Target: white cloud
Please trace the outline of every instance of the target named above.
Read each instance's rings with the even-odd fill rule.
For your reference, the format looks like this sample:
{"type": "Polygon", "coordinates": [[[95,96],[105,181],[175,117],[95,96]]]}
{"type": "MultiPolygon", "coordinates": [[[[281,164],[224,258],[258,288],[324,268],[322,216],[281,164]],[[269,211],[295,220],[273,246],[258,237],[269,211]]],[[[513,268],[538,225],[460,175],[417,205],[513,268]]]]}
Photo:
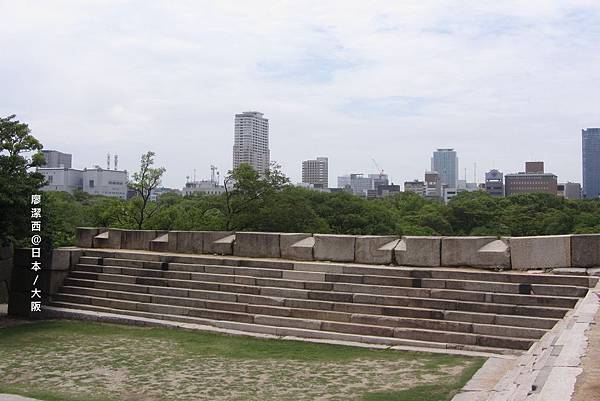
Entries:
{"type": "Polygon", "coordinates": [[[142,152],[151,148],[168,171],[165,184],[179,188],[195,167],[199,176],[208,176],[210,163],[226,171],[231,165],[233,114],[250,109],[262,111],[271,121],[271,155],[296,182],[300,178],[300,160],[323,155],[330,157],[331,184],[337,175],[350,172],[374,172],[372,157],[398,182],[419,177],[428,168],[431,151],[437,147],[455,147],[470,179],[475,161],[481,178],[484,170],[493,167],[509,172],[519,170],[526,159],[543,159],[560,180],[580,180],[580,128],[600,125],[598,85],[600,81],[600,6],[594,1],[460,2],[419,1],[261,1],[249,3],[229,1],[148,2],[136,1],[115,3],[102,1],[5,2],[0,20],[0,115],[16,113],[21,120],[27,121],[46,147],[72,152],[77,165],[101,164],[107,152],[120,154],[120,166],[133,170],[142,152]]]}

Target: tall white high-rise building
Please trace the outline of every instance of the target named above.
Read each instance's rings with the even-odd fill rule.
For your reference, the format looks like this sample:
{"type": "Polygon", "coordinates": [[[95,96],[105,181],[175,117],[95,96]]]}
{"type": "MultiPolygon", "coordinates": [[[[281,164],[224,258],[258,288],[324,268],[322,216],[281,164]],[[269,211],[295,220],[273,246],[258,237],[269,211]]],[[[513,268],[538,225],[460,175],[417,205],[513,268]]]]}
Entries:
{"type": "Polygon", "coordinates": [[[269,168],[270,161],[269,138],[269,128],[268,119],[264,118],[262,113],[254,111],[250,111],[235,115],[233,158],[233,168],[237,168],[243,163],[251,165],[259,174],[264,175],[269,168]]]}
{"type": "Polygon", "coordinates": [[[449,188],[457,189],[458,173],[458,160],[456,152],[454,149],[439,149],[435,150],[431,159],[431,169],[439,173],[441,183],[446,185],[449,188]]]}
{"type": "Polygon", "coordinates": [[[306,160],[302,162],[302,182],[308,184],[312,184],[316,188],[328,188],[328,157],[318,157],[314,160],[306,160]]]}

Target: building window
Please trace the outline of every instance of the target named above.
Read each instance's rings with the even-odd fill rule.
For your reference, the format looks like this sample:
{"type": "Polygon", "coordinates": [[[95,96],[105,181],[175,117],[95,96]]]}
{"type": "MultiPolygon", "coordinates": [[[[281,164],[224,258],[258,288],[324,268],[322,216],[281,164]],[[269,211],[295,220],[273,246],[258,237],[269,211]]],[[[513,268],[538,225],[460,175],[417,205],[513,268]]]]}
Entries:
{"type": "Polygon", "coordinates": [[[94,188],[94,180],[89,180],[89,186],[90,188],[94,188]]]}

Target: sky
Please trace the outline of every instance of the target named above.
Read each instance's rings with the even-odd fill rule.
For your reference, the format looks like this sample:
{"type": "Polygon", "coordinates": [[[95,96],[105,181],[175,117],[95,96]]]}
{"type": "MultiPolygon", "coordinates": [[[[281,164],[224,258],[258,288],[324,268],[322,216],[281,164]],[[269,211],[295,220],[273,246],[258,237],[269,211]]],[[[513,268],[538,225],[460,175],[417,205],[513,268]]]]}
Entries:
{"type": "Polygon", "coordinates": [[[210,165],[217,165],[223,175],[232,167],[234,114],[250,110],[262,111],[270,121],[270,156],[295,183],[301,181],[301,160],[329,156],[329,183],[335,187],[338,174],[378,172],[373,159],[396,184],[422,177],[436,148],[454,148],[458,154],[460,179],[483,181],[485,171],[496,168],[506,173],[522,171],[526,160],[544,160],[548,171],[557,174],[560,182],[581,181],[581,128],[600,126],[600,1],[558,1],[370,1],[366,0],[220,1],[16,1],[0,0],[0,116],[15,114],[47,148],[73,153],[73,167],[106,166],[106,153],[119,154],[119,168],[134,172],[144,151],[156,151],[156,165],[167,167],[163,185],[180,189],[195,170],[197,179],[210,177],[210,165]]]}

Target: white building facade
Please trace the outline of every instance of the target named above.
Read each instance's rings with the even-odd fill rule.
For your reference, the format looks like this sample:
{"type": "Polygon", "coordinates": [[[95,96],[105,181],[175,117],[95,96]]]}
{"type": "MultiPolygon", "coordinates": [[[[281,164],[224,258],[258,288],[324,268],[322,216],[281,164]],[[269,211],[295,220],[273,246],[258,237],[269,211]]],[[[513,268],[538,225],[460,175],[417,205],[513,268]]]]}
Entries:
{"type": "Polygon", "coordinates": [[[127,171],[121,170],[107,170],[96,166],[95,168],[89,169],[85,168],[83,171],[83,191],[90,194],[117,197],[123,199],[127,199],[127,191],[128,175],[127,171]]]}
{"type": "Polygon", "coordinates": [[[269,123],[268,119],[264,118],[262,113],[255,111],[250,111],[235,115],[233,156],[233,169],[237,168],[243,163],[251,165],[260,175],[264,175],[269,168],[270,162],[269,137],[269,123]]]}
{"type": "Polygon", "coordinates": [[[448,188],[457,188],[458,180],[458,160],[456,151],[453,149],[437,149],[433,154],[431,161],[431,170],[439,173],[441,183],[447,185],[448,188]]]}
{"type": "Polygon", "coordinates": [[[314,160],[306,160],[302,162],[302,183],[311,184],[315,188],[328,188],[328,157],[318,157],[314,160]]]}

